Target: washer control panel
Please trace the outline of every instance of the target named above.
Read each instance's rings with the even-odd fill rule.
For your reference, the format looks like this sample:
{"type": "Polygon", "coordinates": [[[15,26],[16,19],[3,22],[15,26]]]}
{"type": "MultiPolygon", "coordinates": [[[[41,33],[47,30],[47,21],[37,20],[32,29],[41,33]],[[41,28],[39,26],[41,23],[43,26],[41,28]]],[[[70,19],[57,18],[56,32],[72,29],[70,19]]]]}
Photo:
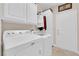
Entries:
{"type": "Polygon", "coordinates": [[[11,37],[24,34],[31,33],[31,31],[29,30],[10,30],[8,31],[4,31],[3,36],[7,37],[11,37]]]}

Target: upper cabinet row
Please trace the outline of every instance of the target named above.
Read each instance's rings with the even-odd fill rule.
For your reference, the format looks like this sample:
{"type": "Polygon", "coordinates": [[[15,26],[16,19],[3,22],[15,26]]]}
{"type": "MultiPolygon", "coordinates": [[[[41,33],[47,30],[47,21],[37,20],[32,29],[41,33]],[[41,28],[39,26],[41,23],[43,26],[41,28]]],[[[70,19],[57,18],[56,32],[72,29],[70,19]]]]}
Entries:
{"type": "Polygon", "coordinates": [[[12,3],[8,4],[4,4],[4,17],[6,18],[10,18],[15,20],[13,21],[21,22],[22,23],[35,24],[36,26],[37,22],[37,5],[32,3],[12,3]]]}

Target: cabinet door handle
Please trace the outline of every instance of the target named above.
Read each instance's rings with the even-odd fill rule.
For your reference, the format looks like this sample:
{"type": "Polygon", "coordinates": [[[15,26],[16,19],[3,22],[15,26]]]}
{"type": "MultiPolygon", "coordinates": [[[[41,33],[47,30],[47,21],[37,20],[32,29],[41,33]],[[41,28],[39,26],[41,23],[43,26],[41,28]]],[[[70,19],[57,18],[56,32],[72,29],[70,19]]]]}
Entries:
{"type": "Polygon", "coordinates": [[[36,43],[32,42],[31,45],[34,45],[36,43]]]}
{"type": "Polygon", "coordinates": [[[39,51],[40,56],[42,52],[40,48],[39,51]]]}
{"type": "Polygon", "coordinates": [[[34,45],[36,43],[33,42],[29,44],[28,47],[30,47],[34,45]]]}

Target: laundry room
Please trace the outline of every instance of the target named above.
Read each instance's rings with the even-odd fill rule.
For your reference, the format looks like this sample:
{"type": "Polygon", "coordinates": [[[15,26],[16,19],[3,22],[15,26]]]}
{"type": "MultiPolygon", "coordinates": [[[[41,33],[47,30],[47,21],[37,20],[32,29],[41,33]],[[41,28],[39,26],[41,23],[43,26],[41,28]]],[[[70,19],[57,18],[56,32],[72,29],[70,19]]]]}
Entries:
{"type": "Polygon", "coordinates": [[[78,32],[79,28],[79,20],[78,22],[79,18],[79,3],[0,3],[0,56],[79,56],[79,30],[78,32]]]}

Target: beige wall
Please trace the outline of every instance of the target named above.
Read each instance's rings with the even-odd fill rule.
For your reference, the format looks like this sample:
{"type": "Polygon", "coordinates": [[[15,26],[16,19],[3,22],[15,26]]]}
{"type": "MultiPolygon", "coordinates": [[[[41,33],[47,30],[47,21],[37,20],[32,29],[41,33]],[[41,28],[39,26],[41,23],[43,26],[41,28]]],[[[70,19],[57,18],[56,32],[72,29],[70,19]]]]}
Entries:
{"type": "Polygon", "coordinates": [[[2,21],[2,28],[3,30],[1,31],[10,30],[25,30],[33,28],[34,25],[27,24],[23,24],[17,23],[11,21],[5,22],[7,21],[2,21]]]}

